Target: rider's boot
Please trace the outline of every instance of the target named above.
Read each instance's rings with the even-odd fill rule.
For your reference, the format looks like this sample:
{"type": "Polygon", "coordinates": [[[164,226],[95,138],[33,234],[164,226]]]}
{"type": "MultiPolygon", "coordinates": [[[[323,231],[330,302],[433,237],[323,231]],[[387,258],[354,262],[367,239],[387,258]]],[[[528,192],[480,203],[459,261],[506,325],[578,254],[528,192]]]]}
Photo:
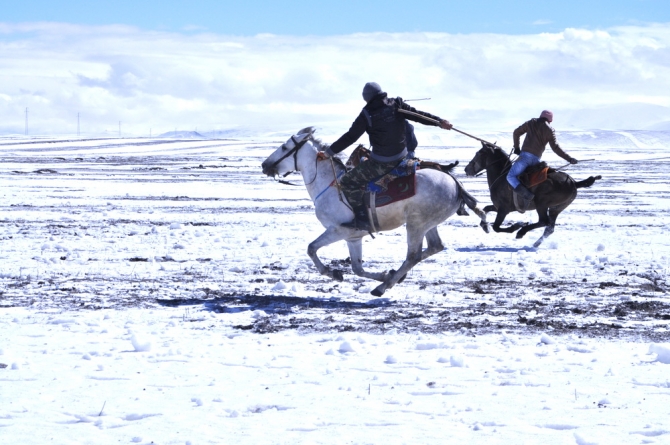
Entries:
{"type": "Polygon", "coordinates": [[[519,203],[521,208],[520,211],[525,211],[529,206],[533,200],[535,195],[523,185],[519,184],[514,190],[514,194],[515,193],[519,199],[519,203]]]}
{"type": "Polygon", "coordinates": [[[363,231],[372,232],[372,227],[370,226],[367,209],[363,206],[359,206],[353,209],[354,215],[354,220],[350,222],[341,224],[341,225],[345,227],[352,228],[363,231]]]}

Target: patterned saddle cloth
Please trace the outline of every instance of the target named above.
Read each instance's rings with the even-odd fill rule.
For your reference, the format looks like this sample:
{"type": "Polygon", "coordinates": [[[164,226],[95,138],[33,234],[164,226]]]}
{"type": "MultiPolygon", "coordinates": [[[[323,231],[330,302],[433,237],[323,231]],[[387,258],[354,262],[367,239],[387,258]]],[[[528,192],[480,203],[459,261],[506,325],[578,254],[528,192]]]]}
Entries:
{"type": "MultiPolygon", "coordinates": [[[[415,159],[409,159],[405,158],[389,173],[379,178],[369,181],[366,187],[366,200],[369,206],[369,199],[370,195],[375,196],[374,206],[379,207],[412,197],[415,193],[416,178],[415,174],[418,169],[427,168],[436,169],[449,174],[452,169],[458,164],[458,161],[448,165],[444,165],[434,162],[415,159]]],[[[361,162],[365,162],[371,152],[361,144],[354,151],[345,164],[346,169],[352,169],[361,162]]]]}
{"type": "Polygon", "coordinates": [[[377,179],[370,181],[367,185],[366,192],[375,198],[374,207],[380,207],[415,196],[416,186],[416,171],[419,165],[420,161],[416,159],[404,159],[389,173],[377,179]]]}

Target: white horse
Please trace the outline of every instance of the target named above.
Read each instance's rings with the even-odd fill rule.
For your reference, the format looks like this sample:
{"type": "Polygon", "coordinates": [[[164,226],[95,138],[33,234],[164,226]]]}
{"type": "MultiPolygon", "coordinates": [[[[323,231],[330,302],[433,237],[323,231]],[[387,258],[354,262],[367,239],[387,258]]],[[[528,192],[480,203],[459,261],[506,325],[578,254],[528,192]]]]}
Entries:
{"type": "MultiPolygon", "coordinates": [[[[321,274],[342,282],[343,276],[339,270],[333,270],[323,264],[317,255],[318,249],[343,239],[347,242],[353,271],[356,275],[383,282],[371,292],[375,296],[380,296],[398,282],[419,262],[444,249],[436,227],[455,213],[463,203],[462,187],[449,175],[435,169],[422,169],[416,172],[416,193],[413,197],[378,208],[377,213],[380,231],[393,230],[406,223],[408,248],[406,259],[397,271],[391,270],[384,273],[366,272],[363,267],[362,254],[362,239],[368,232],[340,226],[341,224],[353,220],[353,213],[334,181],[336,173],[339,178],[345,169],[341,162],[331,160],[317,161],[317,152],[325,147],[313,137],[314,127],[308,127],[300,131],[270,155],[262,164],[263,173],[273,177],[280,175],[285,176],[294,171],[301,173],[308,192],[314,204],[317,218],[327,230],[308,246],[308,254],[321,274]],[[422,250],[424,237],[427,241],[427,248],[422,250]]],[[[469,205],[485,223],[485,214],[470,202],[469,205]]]]}

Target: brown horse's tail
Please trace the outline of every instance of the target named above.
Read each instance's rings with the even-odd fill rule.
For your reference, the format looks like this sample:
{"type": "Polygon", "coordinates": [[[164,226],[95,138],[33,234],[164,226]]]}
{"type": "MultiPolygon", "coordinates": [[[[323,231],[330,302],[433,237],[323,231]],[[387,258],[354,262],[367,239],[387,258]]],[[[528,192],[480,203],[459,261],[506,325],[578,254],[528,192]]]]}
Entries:
{"type": "Polygon", "coordinates": [[[588,178],[584,180],[575,183],[577,189],[582,188],[593,186],[592,185],[596,182],[594,181],[599,180],[603,178],[599,175],[597,176],[591,176],[588,178]]]}

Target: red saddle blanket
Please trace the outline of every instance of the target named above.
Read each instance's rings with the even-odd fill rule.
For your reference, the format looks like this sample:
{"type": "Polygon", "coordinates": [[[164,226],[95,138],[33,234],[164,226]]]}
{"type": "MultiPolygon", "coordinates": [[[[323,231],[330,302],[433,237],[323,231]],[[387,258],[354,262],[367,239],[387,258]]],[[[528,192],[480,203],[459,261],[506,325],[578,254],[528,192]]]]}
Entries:
{"type": "Polygon", "coordinates": [[[409,198],[415,195],[416,189],[416,177],[415,173],[410,175],[396,178],[387,184],[386,190],[375,193],[375,207],[382,207],[389,204],[409,198]]]}

